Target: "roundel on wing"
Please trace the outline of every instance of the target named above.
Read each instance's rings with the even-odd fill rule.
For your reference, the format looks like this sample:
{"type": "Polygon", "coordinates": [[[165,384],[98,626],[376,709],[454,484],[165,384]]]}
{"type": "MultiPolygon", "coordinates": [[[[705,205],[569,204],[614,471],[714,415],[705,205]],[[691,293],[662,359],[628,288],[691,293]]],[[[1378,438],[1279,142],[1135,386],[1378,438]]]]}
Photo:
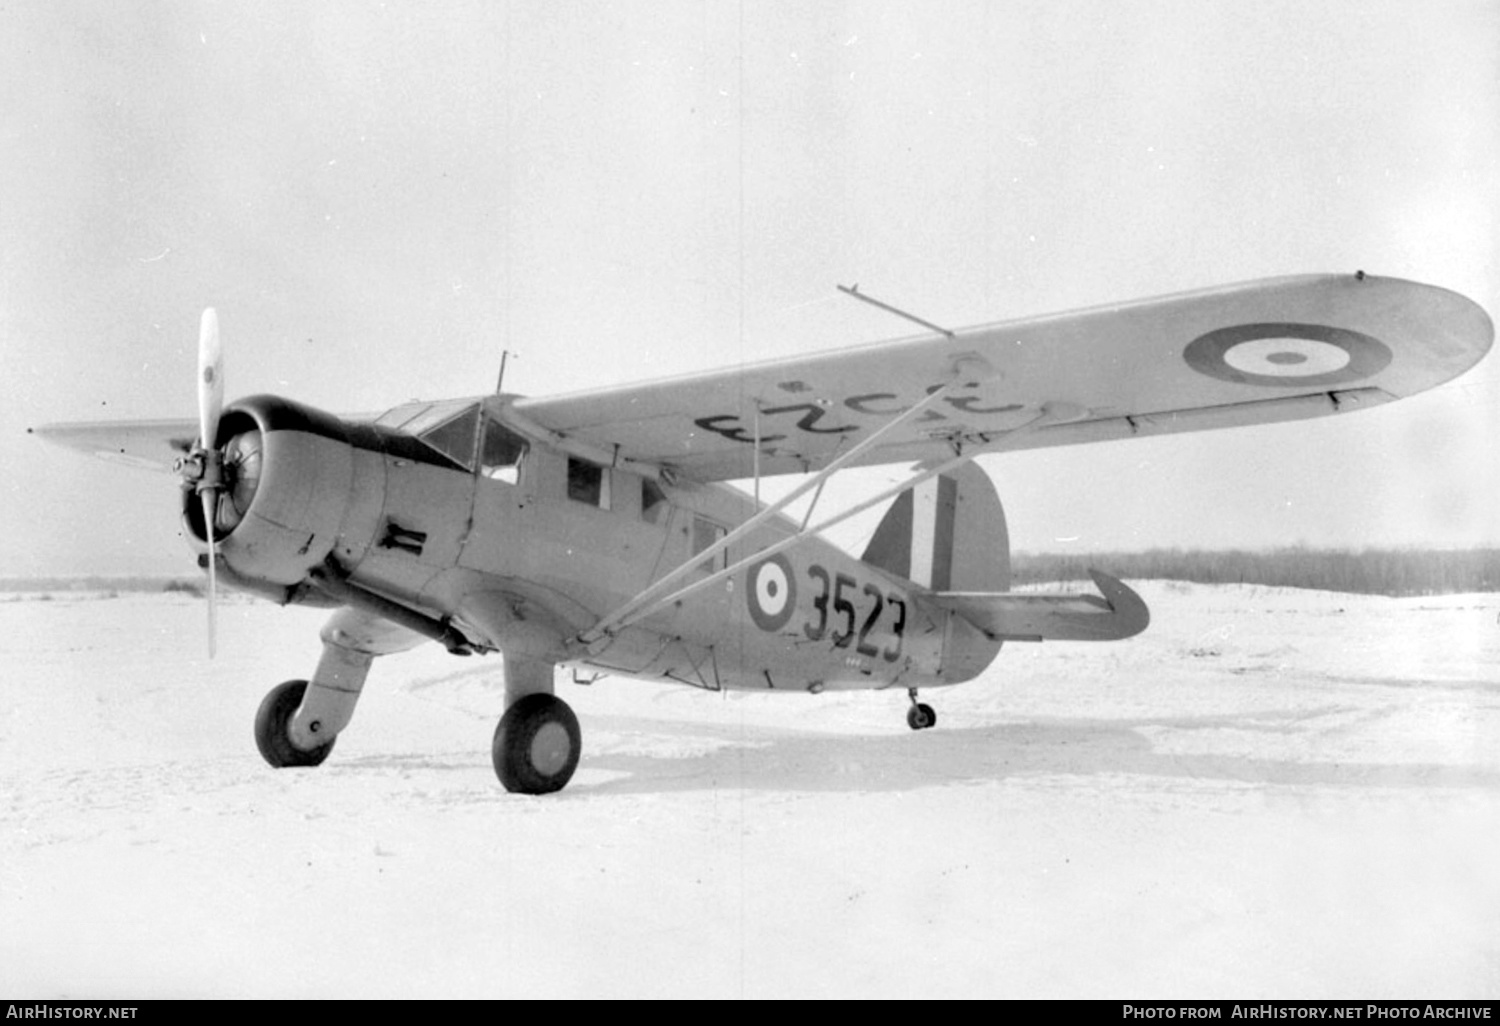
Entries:
{"type": "Polygon", "coordinates": [[[1280,387],[1297,386],[1324,387],[1358,382],[1377,373],[1391,363],[1391,350],[1371,336],[1350,330],[1323,325],[1292,323],[1254,323],[1221,328],[1198,337],[1184,349],[1183,357],[1194,370],[1211,377],[1237,383],[1280,387]]]}
{"type": "Polygon", "coordinates": [[[788,622],[796,606],[795,579],[789,562],[780,555],[773,555],[751,566],[747,574],[747,604],[752,618],[758,627],[769,632],[778,631],[788,622]]]}

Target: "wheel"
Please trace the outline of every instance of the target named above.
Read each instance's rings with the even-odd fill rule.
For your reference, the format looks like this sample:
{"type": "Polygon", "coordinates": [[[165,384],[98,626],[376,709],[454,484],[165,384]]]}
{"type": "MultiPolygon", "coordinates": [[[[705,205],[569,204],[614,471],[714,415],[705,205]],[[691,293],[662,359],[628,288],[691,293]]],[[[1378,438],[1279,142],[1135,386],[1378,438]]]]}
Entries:
{"type": "Polygon", "coordinates": [[[498,723],[493,739],[492,756],[497,776],[508,791],[526,794],[542,794],[554,792],[564,787],[576,769],[581,749],[581,733],[576,716],[565,702],[550,694],[536,693],[522,697],[507,710],[498,723]]]}
{"type": "Polygon", "coordinates": [[[333,749],[336,737],[311,750],[305,750],[295,747],[290,740],[289,730],[291,719],[300,705],[307,687],[306,680],[292,680],[278,685],[265,696],[256,715],[254,729],[257,748],[270,766],[277,768],[300,766],[309,767],[320,765],[333,749]]]}
{"type": "Polygon", "coordinates": [[[916,703],[907,712],[907,722],[911,729],[916,730],[928,729],[936,724],[936,715],[932,707],[924,703],[916,703]]]}

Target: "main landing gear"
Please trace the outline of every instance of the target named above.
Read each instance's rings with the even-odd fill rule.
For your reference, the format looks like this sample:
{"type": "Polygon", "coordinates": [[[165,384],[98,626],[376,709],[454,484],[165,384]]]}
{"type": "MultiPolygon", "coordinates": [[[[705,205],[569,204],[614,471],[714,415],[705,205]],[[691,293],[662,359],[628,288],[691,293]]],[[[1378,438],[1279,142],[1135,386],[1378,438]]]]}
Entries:
{"type": "Polygon", "coordinates": [[[260,752],[271,767],[280,768],[299,766],[308,767],[320,765],[332,751],[336,737],[331,737],[324,743],[308,750],[297,747],[290,741],[290,729],[292,718],[302,703],[308,682],[304,680],[291,680],[283,683],[272,689],[264,698],[257,712],[254,728],[255,741],[260,752]]]}
{"type": "Polygon", "coordinates": [[[497,776],[508,791],[529,794],[543,794],[558,791],[568,782],[576,768],[581,750],[581,733],[577,718],[568,705],[550,693],[527,694],[509,707],[498,723],[492,743],[492,759],[497,776]]]}
{"type": "Polygon", "coordinates": [[[337,737],[351,719],[375,652],[346,647],[346,629],[354,622],[342,612],[324,629],[324,650],[311,681],[293,679],[275,687],[264,698],[255,717],[254,733],[257,747],[268,764],[275,768],[320,766],[332,750],[337,737]]]}
{"type": "Polygon", "coordinates": [[[581,750],[581,733],[577,718],[567,704],[553,694],[554,665],[546,661],[507,655],[504,659],[506,709],[495,730],[492,745],[492,760],[497,776],[508,791],[526,794],[545,794],[560,790],[568,783],[577,766],[581,750]]]}
{"type": "MultiPolygon", "coordinates": [[[[330,755],[338,734],[349,724],[374,657],[408,649],[424,640],[421,635],[348,607],[337,612],[322,631],[323,653],[311,680],[290,680],[270,690],[259,707],[254,725],[255,744],[268,764],[275,768],[319,766],[330,755]]],[[[505,709],[493,736],[492,759],[497,776],[508,791],[526,794],[543,794],[558,791],[568,783],[580,760],[581,734],[578,720],[567,704],[553,695],[555,665],[549,661],[514,655],[504,655],[505,709]]]]}
{"type": "Polygon", "coordinates": [[[907,714],[907,720],[909,727],[913,730],[929,729],[936,724],[936,715],[931,706],[917,701],[917,688],[910,688],[908,692],[912,705],[907,714]]]}
{"type": "MultiPolygon", "coordinates": [[[[568,783],[578,764],[581,750],[581,730],[576,716],[565,702],[548,693],[527,693],[512,704],[499,721],[492,741],[492,759],[496,774],[508,791],[525,794],[545,794],[560,790],[568,783]]],[[[275,768],[312,767],[322,764],[334,748],[336,736],[307,749],[293,742],[293,721],[306,693],[308,681],[292,679],[272,689],[263,700],[256,715],[254,731],[257,747],[268,764],[275,768]]],[[[315,737],[322,731],[322,723],[313,719],[306,731],[315,737]]]]}
{"type": "MultiPolygon", "coordinates": [[[[340,614],[325,632],[324,652],[312,680],[290,680],[269,691],[256,714],[254,732],[257,748],[271,767],[312,767],[322,764],[331,752],[338,734],[349,723],[375,653],[364,649],[398,650],[409,645],[403,637],[352,637],[349,631],[361,625],[351,616],[340,614]],[[362,647],[346,647],[351,640],[362,647]]],[[[578,764],[581,750],[581,733],[578,720],[566,703],[552,695],[554,668],[551,662],[515,657],[505,658],[506,709],[494,733],[491,756],[497,776],[508,791],[527,794],[543,794],[558,791],[568,783],[578,764]]]]}

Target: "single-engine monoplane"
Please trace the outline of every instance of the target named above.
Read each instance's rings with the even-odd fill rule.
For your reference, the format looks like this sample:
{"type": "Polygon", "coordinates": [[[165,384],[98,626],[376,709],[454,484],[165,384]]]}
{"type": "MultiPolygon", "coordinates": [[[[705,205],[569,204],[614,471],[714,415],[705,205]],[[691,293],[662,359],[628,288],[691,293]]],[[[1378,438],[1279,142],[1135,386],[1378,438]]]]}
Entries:
{"type": "Polygon", "coordinates": [[[1476,303],[1443,288],[1358,273],[1280,278],[952,331],[928,324],[908,338],[712,372],[543,398],[503,394],[402,405],[371,419],[346,419],[279,396],[258,395],[225,405],[217,314],[208,310],[201,321],[198,420],[48,425],[34,430],[48,440],[99,456],[176,472],[186,531],[209,578],[210,633],[219,583],[283,604],[329,606],[321,657],[310,678],[273,687],[256,714],[255,741],[272,767],[319,765],[350,721],[374,658],[434,640],[456,655],[501,654],[507,703],[492,740],[494,768],[510,791],[555,792],[570,780],[582,751],[578,719],[553,690],[556,669],[663,680],[711,690],[906,689],[913,730],[936,722],[918,691],[973,680],[1009,641],[1125,639],[1148,626],[1147,606],[1125,583],[1096,572],[1097,595],[1013,593],[1005,516],[991,480],[972,460],[984,454],[1276,422],[1358,411],[1431,388],[1467,370],[1490,349],[1494,326],[1476,303]],[[844,467],[908,463],[909,477],[848,509],[813,517],[825,482],[844,467]],[[859,557],[833,546],[819,532],[887,500],[890,505],[859,557]],[[806,477],[780,501],[764,503],[729,483],[788,473],[806,477]],[[788,505],[812,495],[800,520],[787,515],[788,505]]]}

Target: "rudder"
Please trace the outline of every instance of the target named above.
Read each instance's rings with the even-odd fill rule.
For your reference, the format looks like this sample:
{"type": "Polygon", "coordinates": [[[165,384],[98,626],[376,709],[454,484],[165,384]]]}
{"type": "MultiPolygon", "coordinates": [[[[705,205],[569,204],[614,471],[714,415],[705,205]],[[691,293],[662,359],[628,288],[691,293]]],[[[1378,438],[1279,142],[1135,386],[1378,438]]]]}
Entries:
{"type": "Polygon", "coordinates": [[[1010,559],[1007,528],[1003,508],[991,479],[972,461],[947,474],[928,479],[900,493],[882,518],[861,558],[866,563],[935,591],[986,592],[1008,591],[1010,584],[1010,559]]]}

